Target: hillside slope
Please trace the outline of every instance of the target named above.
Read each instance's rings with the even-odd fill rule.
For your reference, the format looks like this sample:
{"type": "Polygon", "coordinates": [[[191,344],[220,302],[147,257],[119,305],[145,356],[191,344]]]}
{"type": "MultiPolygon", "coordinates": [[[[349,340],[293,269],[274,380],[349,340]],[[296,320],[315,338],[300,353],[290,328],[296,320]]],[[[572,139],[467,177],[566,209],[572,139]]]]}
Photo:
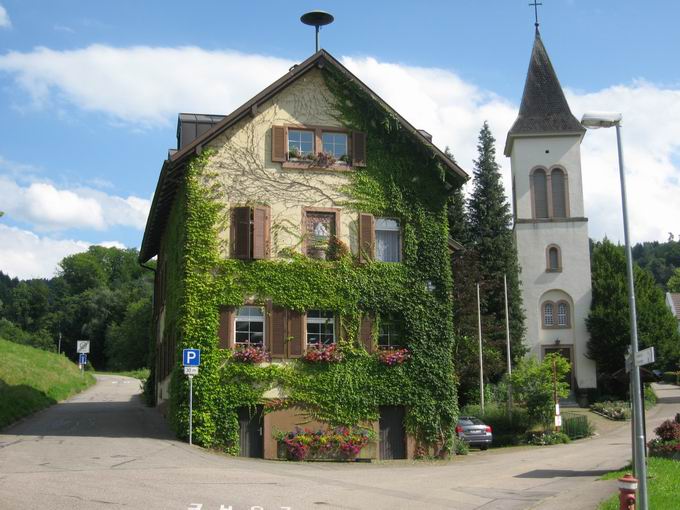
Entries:
{"type": "Polygon", "coordinates": [[[0,339],[0,429],[22,417],[62,400],[94,384],[95,378],[89,373],[81,374],[77,366],[63,356],[0,339]]]}

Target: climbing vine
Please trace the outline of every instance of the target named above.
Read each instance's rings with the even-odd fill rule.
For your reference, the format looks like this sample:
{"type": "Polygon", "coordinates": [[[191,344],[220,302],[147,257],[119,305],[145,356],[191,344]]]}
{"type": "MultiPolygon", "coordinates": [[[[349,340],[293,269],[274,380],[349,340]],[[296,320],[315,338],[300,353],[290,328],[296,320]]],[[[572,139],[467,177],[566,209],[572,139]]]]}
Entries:
{"type": "MultiPolygon", "coordinates": [[[[457,410],[451,308],[448,302],[451,291],[444,170],[432,153],[407,132],[387,110],[335,69],[324,68],[324,79],[336,103],[332,105],[344,125],[367,133],[367,166],[353,172],[342,194],[347,195],[346,209],[401,219],[404,257],[402,264],[376,263],[360,264],[348,253],[336,261],[311,260],[299,254],[273,260],[245,261],[220,258],[219,235],[225,212],[209,166],[214,152],[206,149],[188,165],[185,179],[166,230],[172,232],[163,246],[174,246],[176,271],[166,313],[177,317],[166,322],[177,335],[177,350],[187,347],[202,349],[202,366],[194,382],[194,439],[197,443],[238,453],[238,408],[262,405],[264,393],[277,387],[284,398],[268,408],[295,406],[305,410],[310,417],[334,425],[352,426],[378,419],[379,405],[403,405],[407,408],[406,429],[425,445],[450,446],[457,410]],[[231,361],[231,351],[218,349],[219,306],[241,306],[247,297],[263,303],[267,300],[292,310],[322,309],[337,312],[342,326],[337,348],[344,354],[342,362],[313,364],[302,361],[255,365],[231,361]],[[362,314],[375,316],[396,315],[402,318],[406,344],[412,355],[403,365],[386,366],[362,349],[357,338],[362,314]]],[[[184,437],[187,429],[187,383],[178,364],[172,374],[171,413],[177,434],[184,437]]]]}

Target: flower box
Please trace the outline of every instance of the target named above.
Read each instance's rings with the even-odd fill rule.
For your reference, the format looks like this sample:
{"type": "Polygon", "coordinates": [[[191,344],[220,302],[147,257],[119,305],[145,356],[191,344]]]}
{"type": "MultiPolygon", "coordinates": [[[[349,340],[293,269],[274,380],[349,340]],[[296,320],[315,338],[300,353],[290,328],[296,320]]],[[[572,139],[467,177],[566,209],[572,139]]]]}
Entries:
{"type": "Polygon", "coordinates": [[[270,360],[270,356],[262,347],[252,346],[246,346],[244,347],[239,347],[233,352],[232,359],[234,361],[245,363],[250,363],[255,364],[265,362],[270,360]]]}
{"type": "Polygon", "coordinates": [[[327,363],[340,362],[343,358],[342,353],[338,352],[336,343],[329,345],[324,345],[308,347],[308,349],[303,358],[304,361],[312,363],[327,363]]]}
{"type": "Polygon", "coordinates": [[[346,427],[335,427],[337,428],[316,431],[297,428],[293,432],[275,434],[274,436],[277,441],[277,449],[278,457],[283,459],[301,461],[349,461],[354,460],[365,446],[369,444],[374,435],[372,431],[357,427],[352,428],[346,427]]]}
{"type": "Polygon", "coordinates": [[[410,352],[405,348],[382,348],[377,353],[377,358],[378,362],[384,365],[391,366],[400,365],[407,361],[411,356],[410,352]]]}

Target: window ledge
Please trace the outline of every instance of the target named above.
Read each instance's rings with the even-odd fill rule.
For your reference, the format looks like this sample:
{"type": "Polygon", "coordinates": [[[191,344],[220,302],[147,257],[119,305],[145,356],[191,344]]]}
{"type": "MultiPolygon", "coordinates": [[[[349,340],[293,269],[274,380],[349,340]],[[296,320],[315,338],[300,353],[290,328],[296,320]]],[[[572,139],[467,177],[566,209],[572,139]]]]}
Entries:
{"type": "Polygon", "coordinates": [[[546,271],[548,273],[560,273],[562,272],[562,268],[554,269],[547,268],[546,271]]]}
{"type": "Polygon", "coordinates": [[[560,329],[571,329],[571,325],[561,326],[556,326],[558,325],[552,326],[543,325],[542,328],[543,329],[549,330],[560,329]]]}
{"type": "Polygon", "coordinates": [[[282,163],[282,169],[306,170],[319,171],[323,172],[325,171],[348,172],[353,170],[352,166],[348,164],[335,164],[327,166],[315,166],[313,162],[297,161],[287,161],[282,163]]]}

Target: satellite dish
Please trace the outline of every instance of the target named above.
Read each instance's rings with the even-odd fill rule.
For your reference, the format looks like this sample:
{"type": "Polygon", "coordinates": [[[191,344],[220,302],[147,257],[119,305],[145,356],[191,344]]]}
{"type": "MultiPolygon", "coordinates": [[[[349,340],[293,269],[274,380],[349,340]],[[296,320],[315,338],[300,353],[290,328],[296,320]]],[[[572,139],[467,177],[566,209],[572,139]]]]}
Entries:
{"type": "Polygon", "coordinates": [[[334,17],[329,13],[322,11],[316,10],[318,11],[311,11],[302,15],[300,19],[301,22],[307,25],[315,27],[316,37],[316,50],[318,53],[319,47],[319,35],[320,27],[330,24],[334,21],[334,17]]]}

